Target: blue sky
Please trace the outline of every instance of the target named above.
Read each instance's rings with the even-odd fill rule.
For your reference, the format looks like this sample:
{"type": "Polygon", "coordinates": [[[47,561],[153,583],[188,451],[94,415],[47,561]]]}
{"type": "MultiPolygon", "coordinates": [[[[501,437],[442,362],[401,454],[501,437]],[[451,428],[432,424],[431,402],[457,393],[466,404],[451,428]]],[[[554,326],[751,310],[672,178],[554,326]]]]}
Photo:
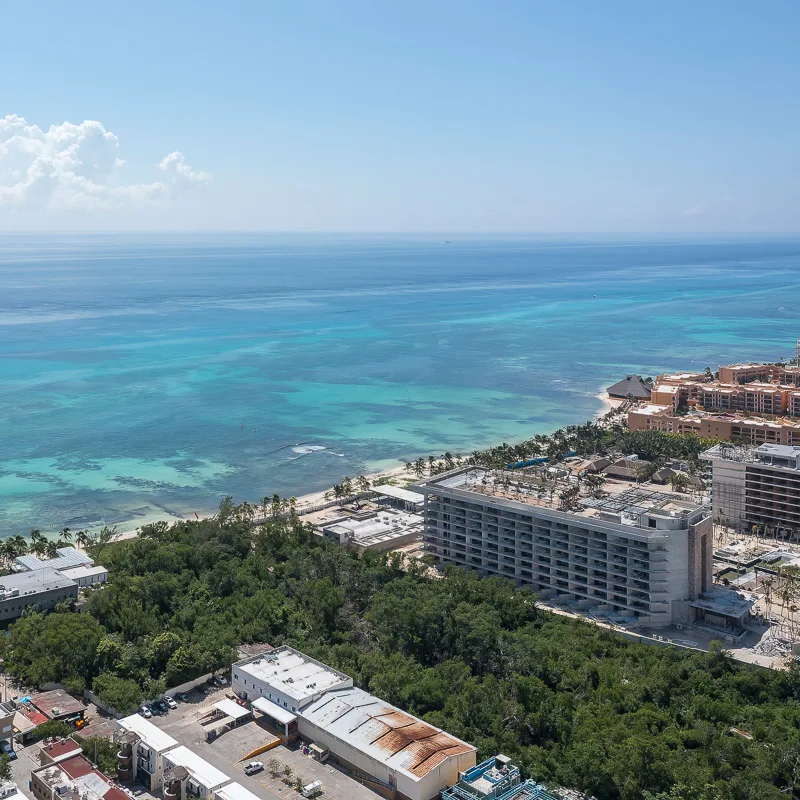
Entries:
{"type": "Polygon", "coordinates": [[[0,229],[182,228],[375,231],[799,231],[800,227],[800,54],[796,42],[800,13],[797,0],[705,2],[435,2],[133,2],[73,2],[8,2],[0,5],[0,116],[17,115],[0,130],[0,229]]]}

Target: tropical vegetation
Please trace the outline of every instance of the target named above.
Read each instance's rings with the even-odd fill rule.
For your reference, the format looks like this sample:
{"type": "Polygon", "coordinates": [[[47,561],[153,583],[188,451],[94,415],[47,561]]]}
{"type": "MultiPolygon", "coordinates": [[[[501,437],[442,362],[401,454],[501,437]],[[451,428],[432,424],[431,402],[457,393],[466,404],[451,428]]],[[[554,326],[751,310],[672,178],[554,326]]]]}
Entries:
{"type": "Polygon", "coordinates": [[[422,562],[403,568],[400,555],[366,553],[361,557],[320,538],[294,514],[253,527],[248,512],[226,500],[215,519],[144,527],[140,538],[105,545],[103,558],[111,573],[108,585],[89,594],[84,613],[30,614],[13,624],[1,647],[8,671],[29,682],[62,681],[75,689],[89,687],[121,711],[131,711],[142,698],[209,671],[226,669],[236,657],[235,645],[246,642],[289,643],[353,676],[360,686],[478,746],[480,757],[503,751],[521,764],[525,773],[550,785],[572,786],[604,800],[775,800],[800,791],[800,670],[770,671],[736,663],[720,648],[706,654],[634,644],[587,623],[556,616],[536,607],[534,593],[499,579],[482,579],[453,569],[436,579],[422,562]]]}

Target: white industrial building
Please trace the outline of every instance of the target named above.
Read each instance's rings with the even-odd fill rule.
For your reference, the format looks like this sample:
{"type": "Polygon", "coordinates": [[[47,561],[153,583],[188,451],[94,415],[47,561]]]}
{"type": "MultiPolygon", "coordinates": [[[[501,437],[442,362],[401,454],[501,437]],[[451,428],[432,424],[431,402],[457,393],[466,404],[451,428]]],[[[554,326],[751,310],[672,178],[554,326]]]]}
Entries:
{"type": "Polygon", "coordinates": [[[396,708],[363,690],[351,687],[331,691],[300,711],[298,723],[301,736],[328,750],[335,759],[354,771],[356,777],[365,777],[409,800],[429,800],[458,780],[458,773],[476,765],[476,748],[396,708]]]}
{"type": "Polygon", "coordinates": [[[329,690],[337,688],[352,687],[352,678],[285,645],[263,654],[235,663],[232,668],[232,689],[243,700],[252,701],[258,698],[266,698],[277,706],[294,713],[329,690]]]}
{"type": "Polygon", "coordinates": [[[120,779],[132,781],[146,785],[152,792],[161,789],[163,782],[164,758],[165,754],[178,746],[178,742],[151,722],[137,714],[117,720],[117,728],[114,735],[114,741],[120,744],[118,769],[120,779]]]}
{"type": "Polygon", "coordinates": [[[239,697],[252,703],[253,708],[263,713],[285,732],[295,731],[304,739],[329,752],[329,757],[351,771],[353,775],[387,794],[412,800],[429,800],[458,779],[458,773],[475,765],[477,752],[474,747],[428,724],[353,686],[353,679],[289,647],[282,647],[266,654],[234,664],[232,668],[232,687],[239,697]]]}

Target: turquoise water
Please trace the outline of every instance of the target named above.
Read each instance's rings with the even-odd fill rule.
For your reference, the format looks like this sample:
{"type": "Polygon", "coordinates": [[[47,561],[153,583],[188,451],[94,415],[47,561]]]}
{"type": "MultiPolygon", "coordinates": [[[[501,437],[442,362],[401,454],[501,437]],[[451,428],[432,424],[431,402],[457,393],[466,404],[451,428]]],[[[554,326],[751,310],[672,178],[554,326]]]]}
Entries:
{"type": "Polygon", "coordinates": [[[337,479],[442,450],[462,452],[586,419],[600,411],[597,390],[631,371],[647,373],[792,354],[800,330],[800,239],[601,239],[241,235],[0,236],[0,534],[112,524],[210,510],[227,494],[252,501],[274,492],[297,495],[328,486],[337,479]]]}

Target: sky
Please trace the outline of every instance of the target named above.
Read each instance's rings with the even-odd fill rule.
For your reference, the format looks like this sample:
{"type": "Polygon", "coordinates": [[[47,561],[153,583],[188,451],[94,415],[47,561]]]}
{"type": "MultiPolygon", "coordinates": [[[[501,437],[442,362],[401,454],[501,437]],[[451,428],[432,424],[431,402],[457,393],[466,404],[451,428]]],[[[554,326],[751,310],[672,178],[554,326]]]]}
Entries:
{"type": "Polygon", "coordinates": [[[82,230],[179,229],[312,231],[619,232],[800,232],[800,47],[800,4],[797,0],[643,3],[638,0],[356,1],[125,1],[0,0],[0,230],[82,230]]]}

